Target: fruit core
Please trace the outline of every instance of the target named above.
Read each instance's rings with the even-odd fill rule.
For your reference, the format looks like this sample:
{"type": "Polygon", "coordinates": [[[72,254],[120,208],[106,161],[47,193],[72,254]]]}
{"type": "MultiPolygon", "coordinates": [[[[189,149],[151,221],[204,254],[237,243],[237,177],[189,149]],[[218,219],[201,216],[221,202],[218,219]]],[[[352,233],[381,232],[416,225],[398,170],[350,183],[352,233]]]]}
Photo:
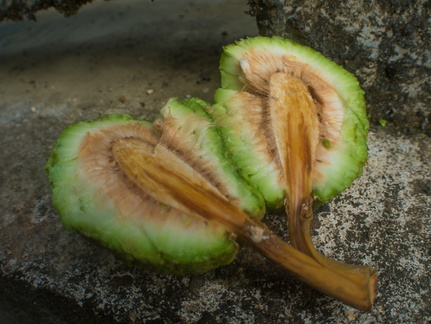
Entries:
{"type": "MultiPolygon", "coordinates": [[[[315,117],[318,121],[318,134],[319,142],[316,147],[315,162],[326,164],[328,151],[336,148],[342,130],[344,117],[343,110],[343,101],[329,81],[325,79],[317,70],[308,64],[298,62],[294,56],[279,55],[262,51],[251,49],[244,54],[240,60],[241,74],[239,78],[243,84],[243,90],[250,93],[264,98],[265,105],[269,106],[268,101],[271,96],[271,85],[281,82],[280,86],[286,81],[280,75],[287,75],[302,82],[305,89],[312,101],[316,111],[315,117]],[[276,76],[277,82],[273,77],[274,73],[280,76],[276,76]]],[[[316,167],[313,176],[314,179],[318,179],[321,175],[316,167]]]]}

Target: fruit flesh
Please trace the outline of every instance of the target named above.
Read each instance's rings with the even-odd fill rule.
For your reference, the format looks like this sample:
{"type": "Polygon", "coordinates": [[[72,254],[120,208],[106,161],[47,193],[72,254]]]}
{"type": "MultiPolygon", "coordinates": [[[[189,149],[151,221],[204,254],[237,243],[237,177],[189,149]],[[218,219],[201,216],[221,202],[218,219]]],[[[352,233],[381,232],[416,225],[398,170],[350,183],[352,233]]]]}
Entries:
{"type": "Polygon", "coordinates": [[[217,89],[215,96],[215,101],[219,103],[212,106],[210,112],[214,120],[221,129],[223,135],[229,143],[229,150],[231,150],[239,167],[249,180],[262,194],[265,200],[269,206],[280,207],[284,196],[283,180],[278,171],[280,167],[278,158],[275,152],[275,146],[272,141],[273,137],[272,130],[269,126],[269,115],[263,100],[259,97],[245,92],[239,92],[223,89],[217,89]]]}
{"type": "Polygon", "coordinates": [[[193,164],[201,174],[205,174],[208,180],[216,185],[224,196],[254,216],[261,218],[265,213],[265,203],[261,194],[258,190],[251,186],[239,171],[236,163],[226,146],[219,128],[206,110],[210,105],[203,101],[195,98],[188,99],[180,102],[174,97],[162,108],[161,112],[163,119],[158,120],[154,123],[160,130],[162,135],[159,143],[176,152],[191,164],[194,160],[200,162],[193,164]]]}
{"type": "MultiPolygon", "coordinates": [[[[166,272],[203,272],[218,266],[231,262],[237,253],[238,246],[222,226],[207,221],[174,208],[161,204],[134,186],[132,182],[125,177],[113,155],[112,150],[115,145],[124,138],[133,138],[149,151],[155,151],[160,135],[157,130],[148,122],[134,120],[127,116],[115,115],[105,117],[93,122],[82,122],[71,126],[62,133],[46,167],[52,187],[53,203],[57,209],[63,222],[67,228],[76,230],[99,241],[106,246],[118,252],[127,259],[136,261],[156,270],[166,272]]],[[[176,169],[187,166],[178,159],[174,163],[170,154],[169,159],[176,169]]]]}
{"type": "MultiPolygon", "coordinates": [[[[266,102],[269,92],[269,83],[272,74],[279,72],[290,74],[303,81],[316,105],[320,122],[319,129],[320,142],[317,146],[316,160],[319,165],[314,169],[313,178],[313,194],[316,200],[327,201],[349,186],[354,179],[360,174],[367,157],[366,137],[368,128],[363,91],[355,77],[314,50],[285,39],[279,38],[256,37],[239,41],[238,43],[225,47],[220,62],[220,66],[222,81],[222,88],[231,91],[235,91],[235,96],[244,98],[252,96],[264,99],[263,108],[268,107],[266,102]]],[[[241,106],[235,107],[230,101],[231,113],[244,108],[241,106]]],[[[222,104],[226,103],[216,94],[215,101],[222,104]]]]}

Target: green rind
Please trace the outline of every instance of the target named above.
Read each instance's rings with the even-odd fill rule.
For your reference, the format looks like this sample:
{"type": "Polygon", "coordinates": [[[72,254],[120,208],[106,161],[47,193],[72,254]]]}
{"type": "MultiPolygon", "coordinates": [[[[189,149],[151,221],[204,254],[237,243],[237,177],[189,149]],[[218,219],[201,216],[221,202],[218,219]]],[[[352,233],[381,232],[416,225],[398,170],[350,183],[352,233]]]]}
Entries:
{"type": "Polygon", "coordinates": [[[78,159],[78,151],[83,137],[89,132],[113,125],[133,123],[139,123],[147,127],[152,127],[151,122],[135,120],[126,115],[112,115],[102,117],[95,121],[81,122],[71,125],[61,134],[45,168],[48,174],[51,185],[53,204],[59,212],[60,217],[66,228],[77,231],[100,242],[104,245],[112,249],[128,260],[132,260],[161,272],[190,273],[203,272],[222,265],[230,263],[234,258],[238,249],[237,244],[223,231],[215,231],[209,226],[200,231],[192,230],[185,222],[183,228],[178,228],[178,222],[173,225],[168,221],[162,224],[144,216],[146,211],[142,211],[142,217],[128,217],[122,214],[102,190],[94,186],[79,166],[78,159]]]}
{"type": "MultiPolygon", "coordinates": [[[[327,201],[346,188],[353,182],[362,171],[367,158],[368,150],[366,142],[369,124],[366,115],[364,93],[355,77],[350,73],[318,52],[310,48],[280,37],[258,37],[240,40],[235,44],[225,47],[220,62],[222,88],[238,91],[243,90],[244,84],[241,80],[241,72],[240,61],[243,54],[251,49],[260,49],[280,55],[284,55],[296,57],[297,61],[307,64],[319,72],[326,82],[336,91],[344,106],[344,124],[342,129],[340,145],[329,148],[332,162],[330,166],[323,166],[321,170],[325,178],[313,184],[315,198],[322,201],[327,201]]],[[[216,95],[215,102],[221,100],[216,95]]]]}
{"type": "Polygon", "coordinates": [[[279,207],[282,203],[284,195],[284,188],[278,183],[276,167],[273,162],[268,162],[252,143],[251,139],[256,135],[244,126],[244,122],[236,113],[236,107],[231,97],[237,93],[237,91],[225,89],[218,89],[215,94],[215,100],[218,104],[213,105],[210,112],[215,122],[219,127],[224,137],[229,144],[229,149],[236,163],[249,182],[261,192],[267,204],[271,207],[275,208],[279,207]]]}
{"type": "Polygon", "coordinates": [[[171,98],[161,111],[163,118],[170,116],[176,119],[177,126],[187,128],[187,142],[199,143],[198,147],[192,144],[191,147],[203,162],[208,161],[212,164],[213,170],[218,176],[217,178],[225,183],[231,197],[240,200],[239,206],[250,214],[256,217],[262,217],[265,213],[265,203],[261,193],[253,187],[241,173],[230,151],[230,145],[225,142],[220,129],[207,111],[207,109],[211,109],[210,105],[204,101],[197,98],[192,98],[184,100],[180,102],[175,98],[171,98]]]}

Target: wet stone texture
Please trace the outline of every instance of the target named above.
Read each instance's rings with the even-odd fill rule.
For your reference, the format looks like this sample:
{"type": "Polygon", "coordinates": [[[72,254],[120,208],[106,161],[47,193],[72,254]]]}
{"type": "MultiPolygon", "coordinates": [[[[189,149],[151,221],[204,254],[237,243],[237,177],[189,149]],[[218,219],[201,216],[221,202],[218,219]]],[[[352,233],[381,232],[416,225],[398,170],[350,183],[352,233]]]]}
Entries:
{"type": "Polygon", "coordinates": [[[371,118],[375,123],[387,121],[397,126],[405,133],[420,132],[431,134],[431,23],[430,19],[431,1],[427,0],[408,1],[398,0],[361,1],[351,0],[334,1],[314,0],[265,0],[261,1],[251,1],[252,13],[256,14],[260,32],[264,35],[277,35],[293,39],[303,44],[314,48],[344,67],[358,77],[365,91],[371,118]]]}
{"type": "MultiPolygon", "coordinates": [[[[379,270],[379,293],[371,312],[361,312],[323,295],[304,285],[248,248],[244,248],[232,264],[204,274],[179,276],[156,274],[124,262],[109,251],[78,234],[64,229],[52,205],[48,182],[43,167],[60,132],[71,122],[95,118],[101,113],[129,113],[138,118],[153,119],[164,103],[171,97],[197,96],[210,102],[219,82],[218,63],[221,47],[243,36],[258,34],[253,19],[243,14],[246,5],[238,1],[188,2],[179,1],[177,5],[160,0],[153,3],[137,1],[99,2],[82,9],[77,16],[66,20],[54,11],[38,17],[38,23],[0,24],[0,133],[2,166],[0,173],[0,317],[11,323],[326,323],[427,323],[431,321],[431,280],[429,274],[431,261],[431,139],[422,134],[404,135],[392,127],[372,126],[369,138],[369,160],[362,175],[351,187],[333,201],[317,209],[314,233],[315,245],[328,256],[348,262],[367,264],[379,270]]],[[[266,215],[267,224],[286,239],[285,215],[266,215]]]]}

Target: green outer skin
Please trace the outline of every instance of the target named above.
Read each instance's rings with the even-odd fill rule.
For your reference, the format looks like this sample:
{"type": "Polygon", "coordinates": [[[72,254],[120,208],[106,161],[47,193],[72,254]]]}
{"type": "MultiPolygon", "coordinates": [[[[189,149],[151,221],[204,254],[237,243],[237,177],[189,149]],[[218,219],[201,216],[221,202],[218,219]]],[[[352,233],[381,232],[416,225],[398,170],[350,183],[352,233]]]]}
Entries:
{"type": "Polygon", "coordinates": [[[245,140],[254,136],[244,127],[238,127],[243,122],[235,114],[235,109],[237,109],[230,99],[237,91],[224,89],[218,89],[215,94],[215,101],[219,103],[212,106],[211,114],[215,121],[219,126],[223,135],[229,142],[229,149],[232,153],[233,158],[236,162],[238,166],[249,180],[262,194],[269,207],[276,208],[280,207],[283,203],[284,193],[283,187],[278,185],[276,166],[272,163],[268,163],[260,153],[254,148],[252,142],[245,140]]]}
{"type": "MultiPolygon", "coordinates": [[[[278,37],[258,37],[241,40],[234,44],[225,47],[220,62],[222,88],[240,91],[244,86],[239,77],[241,70],[239,61],[244,53],[250,49],[257,48],[283,55],[294,56],[300,62],[307,64],[318,71],[335,90],[343,103],[344,111],[344,125],[342,129],[340,145],[328,148],[328,152],[331,156],[331,165],[322,167],[321,171],[324,176],[323,180],[313,183],[314,195],[320,201],[329,200],[346,188],[350,186],[354,179],[361,173],[367,158],[368,150],[366,142],[369,124],[366,115],[364,93],[357,80],[353,75],[311,48],[296,43],[292,41],[278,37]]],[[[215,102],[219,100],[216,95],[215,102]]]]}
{"type": "Polygon", "coordinates": [[[205,109],[211,106],[204,101],[197,98],[192,98],[179,102],[176,98],[172,98],[168,102],[161,110],[162,116],[166,118],[171,115],[181,127],[187,128],[190,133],[187,137],[191,140],[201,141],[199,147],[194,149],[198,151],[199,159],[211,161],[214,165],[214,170],[227,184],[227,188],[232,196],[240,199],[240,207],[253,216],[261,218],[265,213],[266,206],[262,194],[247,181],[240,172],[238,166],[235,162],[233,157],[224,140],[219,127],[215,123],[211,116],[205,109]],[[196,120],[197,116],[201,118],[202,122],[196,125],[196,122],[190,122],[196,120]],[[204,127],[207,125],[211,127],[204,127]]]}
{"type": "Polygon", "coordinates": [[[200,273],[231,262],[234,258],[238,250],[237,244],[223,231],[214,232],[209,226],[199,231],[191,229],[184,224],[184,228],[178,228],[178,222],[174,226],[167,221],[162,225],[153,218],[147,219],[143,211],[142,217],[129,219],[122,214],[104,192],[93,185],[79,167],[78,158],[78,152],[82,138],[89,132],[113,125],[133,123],[138,123],[151,128],[152,124],[146,121],[136,120],[128,115],[108,115],[94,121],[78,122],[66,128],[60,136],[45,167],[48,174],[51,185],[53,204],[56,208],[65,227],[74,230],[99,241],[104,245],[116,251],[124,258],[161,272],[188,273],[200,273]]]}

